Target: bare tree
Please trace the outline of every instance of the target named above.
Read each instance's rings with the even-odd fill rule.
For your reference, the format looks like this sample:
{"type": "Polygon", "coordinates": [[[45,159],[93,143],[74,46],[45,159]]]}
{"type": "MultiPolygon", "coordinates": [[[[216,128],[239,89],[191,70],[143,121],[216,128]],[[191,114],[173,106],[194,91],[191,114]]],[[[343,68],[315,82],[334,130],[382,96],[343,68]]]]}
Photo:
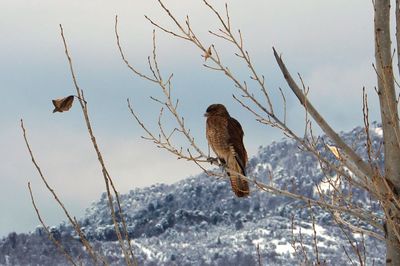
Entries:
{"type": "MultiPolygon", "coordinates": [[[[355,232],[359,232],[386,241],[386,265],[400,265],[400,134],[398,108],[393,70],[390,28],[390,0],[375,0],[373,4],[375,15],[375,68],[377,76],[377,93],[379,98],[382,121],[383,139],[384,169],[379,168],[373,155],[380,152],[372,149],[369,133],[368,102],[364,92],[364,121],[367,138],[368,161],[364,159],[340,137],[307,98],[308,90],[299,74],[298,81],[293,78],[279,53],[273,48],[275,58],[287,84],[304,108],[305,114],[304,135],[299,135],[286,122],[286,99],[281,90],[284,114],[279,116],[275,111],[277,104],[271,97],[271,90],[267,87],[265,79],[255,68],[250,55],[245,46],[241,31],[232,28],[227,4],[224,12],[220,12],[206,0],[202,1],[219,21],[220,25],[217,31],[207,31],[213,36],[230,44],[236,51],[233,56],[237,56],[249,71],[249,79],[256,82],[252,87],[246,79],[242,81],[220,57],[218,47],[205,44],[191,26],[190,20],[188,16],[182,21],[171,12],[162,0],[157,1],[175,25],[176,29],[169,29],[146,16],[150,23],[161,31],[191,44],[198,48],[206,60],[205,67],[213,71],[219,72],[231,80],[235,88],[234,100],[253,115],[262,124],[280,129],[285,135],[297,141],[304,151],[312,153],[319,161],[322,169],[326,172],[332,171],[336,173],[337,179],[327,178],[334,190],[328,193],[320,190],[319,200],[312,199],[271,185],[262,183],[251,177],[241,176],[242,178],[254,183],[260,190],[285,196],[304,201],[309,204],[323,208],[330,212],[337,223],[355,232]],[[349,196],[336,183],[342,182],[366,191],[379,202],[384,214],[382,217],[354,204],[349,196]],[[325,144],[326,149],[331,151],[336,156],[333,160],[318,150],[317,145],[321,141],[313,135],[313,126],[315,122],[329,139],[331,145],[325,144]],[[374,231],[359,227],[351,223],[343,214],[358,218],[376,228],[374,231]],[[257,96],[257,91],[261,91],[262,96],[257,96]]],[[[162,76],[157,59],[155,32],[153,32],[153,55],[148,58],[149,74],[145,74],[134,67],[125,56],[118,33],[118,21],[116,17],[115,29],[117,44],[123,61],[134,74],[149,81],[160,87],[164,95],[162,99],[151,98],[162,105],[158,121],[159,132],[152,132],[133,109],[128,99],[129,109],[136,120],[147,134],[146,138],[154,142],[157,146],[170,152],[179,158],[194,162],[209,175],[222,175],[206,169],[205,165],[215,160],[210,160],[209,155],[198,146],[179,111],[179,101],[171,96],[173,74],[166,77],[162,76]],[[177,126],[169,133],[163,125],[163,115],[165,111],[170,112],[177,126]],[[180,137],[187,141],[187,147],[179,147],[173,144],[172,138],[180,137]]],[[[400,48],[400,12],[399,1],[396,0],[397,47],[400,48]]],[[[361,264],[363,264],[363,257],[356,251],[361,264]]],[[[398,59],[400,59],[400,53],[397,49],[398,59]]]]}

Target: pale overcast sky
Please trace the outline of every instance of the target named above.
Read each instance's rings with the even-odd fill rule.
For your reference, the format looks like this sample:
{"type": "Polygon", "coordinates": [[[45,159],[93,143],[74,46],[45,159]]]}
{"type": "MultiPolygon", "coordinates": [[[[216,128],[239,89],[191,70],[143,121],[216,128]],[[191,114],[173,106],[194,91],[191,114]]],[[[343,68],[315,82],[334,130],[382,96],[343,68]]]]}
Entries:
{"type": "MultiPolygon", "coordinates": [[[[97,200],[104,189],[104,182],[78,106],[74,105],[70,112],[53,114],[51,99],[75,93],[59,33],[59,23],[63,25],[80,84],[88,100],[94,131],[117,187],[122,192],[160,182],[171,183],[200,172],[196,165],[181,161],[140,138],[144,133],[130,115],[126,105],[126,97],[130,98],[139,114],[155,129],[159,107],[148,97],[162,95],[158,88],[135,76],[126,68],[119,56],[114,35],[114,15],[119,14],[121,39],[129,60],[140,69],[146,71],[147,56],[151,53],[151,37],[153,26],[143,18],[145,14],[169,27],[174,27],[156,1],[97,1],[5,0],[0,7],[0,87],[3,102],[0,106],[0,237],[11,231],[24,232],[33,230],[38,223],[30,202],[26,182],[31,181],[39,208],[48,225],[56,224],[64,219],[50,194],[44,187],[28,156],[19,125],[19,119],[24,118],[29,138],[37,159],[48,180],[74,216],[80,217],[91,202],[97,200]]],[[[310,89],[310,97],[326,118],[338,131],[347,130],[362,123],[362,87],[366,86],[372,97],[376,79],[372,66],[373,58],[373,10],[371,1],[359,0],[339,0],[331,1],[309,0],[256,0],[252,1],[230,1],[232,26],[242,30],[247,47],[259,72],[265,74],[267,86],[276,93],[279,86],[287,93],[289,122],[297,131],[301,128],[303,116],[281,75],[273,58],[272,45],[282,54],[288,67],[294,75],[299,72],[310,89]]],[[[174,73],[174,96],[181,99],[182,113],[200,145],[206,149],[203,113],[209,104],[219,102],[226,104],[230,113],[240,121],[246,133],[245,142],[250,155],[256,154],[258,146],[265,145],[282,138],[282,134],[274,129],[258,125],[253,117],[231,99],[236,89],[224,76],[203,68],[201,53],[190,44],[157,31],[159,59],[163,74],[174,73]]],[[[209,29],[219,29],[216,19],[200,0],[196,1],[164,0],[181,21],[188,13],[195,30],[208,43],[215,43],[222,52],[225,61],[244,78],[247,74],[237,58],[232,57],[226,44],[206,34],[209,29]]],[[[372,119],[380,119],[376,114],[376,99],[371,99],[372,119]]],[[[218,9],[224,10],[220,1],[214,1],[218,9]]]]}

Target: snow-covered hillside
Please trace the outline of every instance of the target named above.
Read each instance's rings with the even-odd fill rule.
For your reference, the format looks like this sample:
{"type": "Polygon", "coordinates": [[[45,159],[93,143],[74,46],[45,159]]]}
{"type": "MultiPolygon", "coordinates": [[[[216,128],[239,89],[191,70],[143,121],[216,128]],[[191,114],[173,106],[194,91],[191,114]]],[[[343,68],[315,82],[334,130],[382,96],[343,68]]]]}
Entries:
{"type": "MultiPolygon", "coordinates": [[[[309,208],[302,202],[252,189],[251,197],[237,199],[231,191],[228,179],[220,179],[200,174],[171,185],[159,184],[143,189],[135,189],[121,196],[122,203],[134,249],[140,265],[257,265],[257,245],[259,246],[262,263],[266,265],[297,265],[305,261],[304,252],[293,249],[293,241],[299,242],[301,236],[308,262],[314,261],[315,255],[313,244],[314,231],[312,227],[309,208]]],[[[250,159],[248,173],[257,180],[311,197],[316,197],[315,186],[321,183],[324,177],[318,163],[311,154],[300,151],[295,142],[283,140],[260,148],[257,155],[250,159]]],[[[34,232],[27,234],[11,234],[0,241],[0,265],[63,265],[68,263],[48,239],[43,229],[39,226],[34,232]]],[[[87,237],[111,264],[119,265],[124,263],[116,238],[109,212],[106,195],[103,194],[98,201],[88,208],[85,216],[79,220],[87,237]]],[[[319,259],[330,265],[344,265],[352,264],[346,253],[356,262],[356,257],[342,229],[333,223],[330,214],[318,208],[312,208],[315,216],[319,259]]],[[[68,252],[74,257],[79,256],[84,265],[92,265],[91,260],[82,248],[76,235],[68,224],[62,224],[51,228],[54,237],[62,242],[68,252]]],[[[369,237],[365,237],[367,265],[383,265],[385,250],[384,243],[369,237]]],[[[365,156],[365,141],[362,128],[358,127],[350,132],[341,134],[346,141],[355,146],[358,153],[365,156]]],[[[372,201],[364,191],[354,191],[354,200],[360,204],[369,205],[372,211],[378,211],[378,205],[372,201]]],[[[374,147],[378,148],[381,141],[381,130],[376,125],[371,130],[374,147]]],[[[349,235],[350,241],[361,247],[363,239],[360,235],[349,235]]],[[[324,151],[321,143],[321,151],[332,157],[328,151],[324,151]]]]}

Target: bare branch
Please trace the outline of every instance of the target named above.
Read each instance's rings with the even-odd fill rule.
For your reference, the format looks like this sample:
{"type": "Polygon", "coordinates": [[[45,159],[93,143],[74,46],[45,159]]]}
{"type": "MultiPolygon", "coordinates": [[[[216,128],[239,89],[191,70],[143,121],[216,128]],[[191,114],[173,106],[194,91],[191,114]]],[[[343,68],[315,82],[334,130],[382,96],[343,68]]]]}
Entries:
{"type": "Polygon", "coordinates": [[[163,27],[158,24],[157,24],[151,19],[147,16],[145,14],[145,18],[154,26],[165,32],[174,36],[175,37],[181,38],[186,40],[190,40],[189,39],[181,35],[177,34],[174,32],[167,29],[163,27]]]}
{"type": "Polygon", "coordinates": [[[257,244],[257,248],[256,246],[257,251],[258,265],[261,266],[262,266],[261,256],[260,251],[259,244],[257,244]]]}
{"type": "MultiPolygon", "coordinates": [[[[159,122],[158,124],[161,132],[162,132],[161,135],[163,135],[164,139],[163,141],[161,138],[157,137],[147,128],[139,117],[135,112],[132,107],[129,99],[127,99],[128,107],[132,115],[140,126],[144,129],[148,136],[143,138],[153,141],[158,147],[166,150],[170,152],[178,157],[178,159],[184,159],[188,161],[207,162],[208,162],[205,155],[193,156],[191,154],[187,155],[183,154],[181,150],[175,148],[170,142],[164,130],[160,121],[161,117],[161,113],[160,111],[159,122]]],[[[182,130],[176,128],[172,131],[175,132],[177,131],[182,132],[182,130]]],[[[188,133],[187,130],[186,133],[188,133]]]]}
{"type": "Polygon", "coordinates": [[[38,218],[50,240],[51,240],[60,251],[72,265],[77,265],[74,261],[73,259],[64,248],[61,243],[54,238],[52,233],[49,230],[47,226],[44,222],[36,205],[35,202],[32,191],[31,186],[29,181],[28,183],[28,187],[31,199],[32,204],[34,208],[38,218]]]}
{"type": "Polygon", "coordinates": [[[286,102],[286,98],[281,88],[279,86],[279,90],[281,94],[283,101],[283,109],[284,115],[283,124],[285,124],[286,126],[287,120],[287,111],[286,102]]]}
{"type": "Polygon", "coordinates": [[[315,224],[315,217],[310,203],[309,206],[310,214],[311,218],[313,231],[313,244],[315,252],[316,258],[316,265],[321,265],[319,257],[319,252],[318,248],[317,235],[315,224]]]}
{"type": "Polygon", "coordinates": [[[354,233],[358,233],[367,235],[375,238],[379,240],[383,240],[385,239],[384,236],[381,235],[369,230],[359,227],[355,226],[349,222],[344,220],[341,216],[339,212],[334,212],[335,218],[337,222],[346,226],[354,233]]]}
{"type": "MultiPolygon", "coordinates": [[[[124,254],[124,258],[127,265],[133,265],[136,261],[135,257],[130,257],[134,254],[131,248],[130,240],[127,231],[125,234],[125,239],[128,243],[128,251],[123,240],[119,226],[116,216],[114,207],[113,202],[113,197],[111,193],[110,186],[111,185],[118,203],[118,211],[120,215],[121,220],[125,219],[119,202],[119,196],[117,192],[107,169],[100,150],[93,132],[88,113],[87,103],[84,99],[83,92],[78,85],[74,71],[72,61],[68,49],[62,26],[60,26],[61,35],[69,65],[73,81],[78,95],[86,125],[89,135],[97,156],[97,158],[101,166],[107,193],[109,206],[110,207],[112,219],[114,224],[114,228],[121,248],[124,254]],[[133,258],[134,262],[131,262],[133,258]]],[[[126,222],[123,220],[123,224],[126,222]]]]}
{"type": "Polygon", "coordinates": [[[284,63],[282,59],[278,54],[274,47],[273,49],[275,58],[289,86],[297,97],[302,105],[307,107],[309,113],[321,128],[335,143],[348,157],[363,174],[371,180],[373,176],[372,168],[362,160],[340,137],[330,126],[323,118],[310,102],[308,101],[303,93],[291,76],[284,63]]]}
{"type": "Polygon", "coordinates": [[[24,126],[23,120],[21,118],[21,123],[20,125],[23,133],[23,137],[30,156],[33,163],[35,167],[47,189],[53,196],[55,200],[61,208],[71,224],[78,235],[84,246],[86,247],[89,254],[91,256],[95,263],[97,263],[98,257],[96,253],[94,252],[92,247],[81,230],[79,224],[74,221],[70,215],[66,208],[62,202],[58,197],[54,190],[49,184],[37,162],[32,151],[26,135],[26,130],[24,126]]]}
{"type": "Polygon", "coordinates": [[[141,73],[134,68],[129,62],[126,58],[120,43],[120,40],[118,32],[118,16],[116,16],[115,19],[115,27],[114,27],[117,43],[118,48],[122,59],[125,63],[128,68],[137,75],[143,78],[152,82],[156,82],[156,80],[149,77],[148,76],[141,73]]]}

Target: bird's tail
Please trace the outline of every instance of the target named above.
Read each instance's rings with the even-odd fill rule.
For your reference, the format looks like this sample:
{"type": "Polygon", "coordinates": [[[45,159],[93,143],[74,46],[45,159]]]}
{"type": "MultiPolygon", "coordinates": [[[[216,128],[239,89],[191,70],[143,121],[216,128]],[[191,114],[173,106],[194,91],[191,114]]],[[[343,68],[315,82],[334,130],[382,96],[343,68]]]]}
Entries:
{"type": "Polygon", "coordinates": [[[230,177],[231,186],[233,191],[237,197],[244,197],[248,196],[250,191],[248,181],[240,177],[239,173],[245,176],[246,175],[245,171],[242,166],[238,163],[236,159],[232,159],[234,160],[228,160],[227,166],[228,166],[227,172],[230,177]]]}

